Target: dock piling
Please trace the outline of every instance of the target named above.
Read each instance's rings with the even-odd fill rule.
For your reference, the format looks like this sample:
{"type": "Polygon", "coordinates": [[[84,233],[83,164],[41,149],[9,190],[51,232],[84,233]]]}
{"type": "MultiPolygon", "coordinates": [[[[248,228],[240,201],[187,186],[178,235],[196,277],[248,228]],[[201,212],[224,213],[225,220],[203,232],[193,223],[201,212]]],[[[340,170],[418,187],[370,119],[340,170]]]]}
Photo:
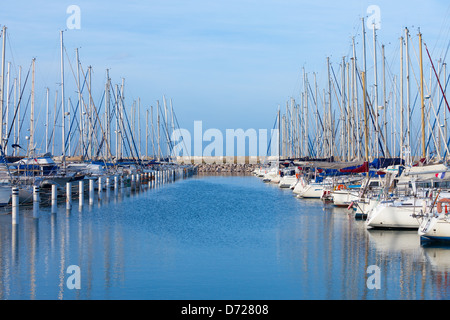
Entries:
{"type": "Polygon", "coordinates": [[[33,186],[33,218],[39,218],[39,204],[40,200],[39,193],[39,187],[37,186],[33,186]]]}
{"type": "Polygon", "coordinates": [[[71,182],[67,182],[66,185],[66,209],[69,210],[72,208],[72,184],[71,182]]]}
{"type": "Polygon", "coordinates": [[[84,180],[80,180],[79,183],[79,207],[82,207],[83,206],[84,198],[84,180]]]}
{"type": "Polygon", "coordinates": [[[51,212],[54,213],[57,211],[57,186],[56,184],[52,184],[51,187],[51,212]]]}
{"type": "Polygon", "coordinates": [[[15,187],[13,187],[12,190],[12,225],[18,225],[19,204],[19,188],[15,187]]]}

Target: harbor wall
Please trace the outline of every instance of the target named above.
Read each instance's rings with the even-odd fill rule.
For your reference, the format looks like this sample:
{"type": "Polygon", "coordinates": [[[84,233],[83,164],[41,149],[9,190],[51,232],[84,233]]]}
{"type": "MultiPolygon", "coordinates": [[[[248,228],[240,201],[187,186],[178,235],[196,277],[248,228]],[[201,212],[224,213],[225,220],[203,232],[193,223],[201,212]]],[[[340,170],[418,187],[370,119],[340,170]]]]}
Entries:
{"type": "Polygon", "coordinates": [[[250,173],[255,170],[255,168],[259,166],[258,164],[235,164],[231,163],[213,164],[208,164],[204,163],[206,164],[199,164],[196,166],[197,170],[197,173],[238,173],[243,174],[250,173]]]}

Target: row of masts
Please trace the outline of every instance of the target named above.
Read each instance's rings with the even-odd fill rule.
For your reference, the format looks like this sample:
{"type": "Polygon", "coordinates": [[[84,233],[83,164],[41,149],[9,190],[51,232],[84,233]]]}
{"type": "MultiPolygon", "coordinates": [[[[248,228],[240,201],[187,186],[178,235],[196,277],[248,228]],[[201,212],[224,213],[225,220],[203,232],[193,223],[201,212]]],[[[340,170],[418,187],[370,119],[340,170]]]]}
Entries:
{"type": "MultiPolygon", "coordinates": [[[[66,96],[66,84],[65,60],[69,60],[64,45],[63,31],[60,31],[60,87],[54,91],[54,107],[51,106],[52,99],[50,87],[45,88],[45,129],[37,124],[35,99],[36,93],[35,85],[36,59],[33,58],[24,82],[22,84],[22,66],[18,67],[18,76],[11,81],[11,62],[8,62],[6,71],[6,29],[3,25],[1,36],[2,40],[2,56],[0,82],[0,114],[3,120],[0,126],[0,137],[3,137],[1,145],[7,155],[20,156],[35,156],[46,153],[61,155],[63,160],[72,157],[93,160],[116,161],[122,159],[142,160],[147,159],[163,159],[171,154],[173,144],[170,136],[178,125],[171,98],[168,102],[165,96],[162,97],[162,107],[156,100],[156,111],[153,106],[143,108],[140,97],[129,106],[125,100],[125,81],[123,77],[120,84],[113,84],[109,69],[106,70],[106,80],[99,104],[94,102],[92,82],[93,67],[89,65],[85,71],[80,61],[79,49],[75,49],[76,67],[70,65],[76,89],[76,98],[66,96]],[[31,72],[31,90],[27,99],[25,89],[28,85],[31,72]],[[26,146],[22,134],[24,130],[28,131],[26,135],[26,146]],[[23,122],[29,115],[29,127],[23,122]],[[156,125],[153,121],[156,113],[156,125]],[[60,132],[60,141],[58,141],[58,132],[60,132]]],[[[41,105],[39,115],[44,111],[41,105]]]]}
{"type": "Polygon", "coordinates": [[[365,24],[362,18],[362,57],[358,57],[354,37],[352,39],[351,56],[342,58],[339,64],[340,73],[336,73],[329,58],[327,58],[327,79],[322,91],[318,87],[317,73],[308,74],[303,67],[303,87],[300,91],[300,103],[291,97],[286,103],[285,113],[279,117],[280,125],[280,155],[284,158],[334,158],[343,161],[368,160],[376,158],[400,157],[406,160],[429,158],[444,160],[449,157],[448,142],[447,112],[448,106],[445,95],[447,83],[446,63],[439,59],[437,71],[432,61],[419,29],[418,35],[419,53],[414,49],[409,29],[405,28],[404,33],[399,40],[399,75],[393,74],[387,63],[385,45],[381,45],[381,59],[377,56],[379,49],[376,29],[373,25],[373,84],[369,87],[365,24]],[[429,84],[424,81],[424,47],[427,52],[431,62],[429,84]],[[411,57],[413,53],[417,57],[420,74],[415,74],[411,57]],[[420,107],[420,120],[414,117],[417,103],[420,107]],[[418,89],[415,95],[411,88],[414,79],[418,89]],[[382,63],[381,72],[377,71],[379,59],[382,63]],[[358,62],[362,58],[362,66],[358,62]]]}

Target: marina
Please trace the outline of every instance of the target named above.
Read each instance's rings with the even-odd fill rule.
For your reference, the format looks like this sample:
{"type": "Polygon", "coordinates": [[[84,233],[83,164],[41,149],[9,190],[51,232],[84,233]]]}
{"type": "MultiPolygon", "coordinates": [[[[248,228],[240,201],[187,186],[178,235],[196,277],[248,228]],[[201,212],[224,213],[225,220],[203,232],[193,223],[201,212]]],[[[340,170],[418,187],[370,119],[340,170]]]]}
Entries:
{"type": "MultiPolygon", "coordinates": [[[[24,18],[19,7],[9,3],[0,17],[0,300],[175,300],[192,302],[177,306],[176,315],[216,316],[236,312],[236,305],[197,305],[191,301],[352,300],[449,300],[450,296],[450,143],[447,57],[450,47],[450,6],[438,0],[428,5],[383,2],[367,6],[362,2],[340,7],[332,2],[317,3],[261,1],[256,7],[254,2],[207,3],[201,0],[190,6],[173,0],[113,6],[102,1],[66,5],[51,1],[51,10],[30,2],[24,18]]],[[[250,311],[269,315],[269,305],[257,305],[250,311]]]]}

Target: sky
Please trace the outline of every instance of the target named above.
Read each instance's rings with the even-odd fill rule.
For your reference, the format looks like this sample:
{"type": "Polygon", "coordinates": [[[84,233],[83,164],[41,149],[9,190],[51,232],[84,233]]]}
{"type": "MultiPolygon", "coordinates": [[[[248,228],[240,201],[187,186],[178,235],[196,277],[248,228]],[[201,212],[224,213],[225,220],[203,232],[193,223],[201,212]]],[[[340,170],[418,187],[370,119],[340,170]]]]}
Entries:
{"type": "MultiPolygon", "coordinates": [[[[66,50],[66,94],[76,100],[76,86],[71,82],[74,78],[71,67],[75,66],[75,48],[79,48],[80,58],[84,70],[91,65],[93,69],[94,100],[99,101],[105,85],[105,73],[108,68],[113,85],[125,80],[125,98],[128,105],[140,97],[142,110],[162,102],[163,96],[172,101],[180,126],[192,130],[194,121],[201,120],[204,128],[217,128],[222,131],[228,128],[272,128],[279,105],[284,106],[290,97],[300,100],[303,67],[309,73],[316,72],[320,83],[326,82],[326,58],[330,57],[331,62],[337,69],[343,57],[351,55],[352,37],[355,37],[358,54],[362,51],[361,18],[370,19],[372,13],[366,10],[372,5],[379,6],[381,27],[378,31],[378,42],[385,44],[388,61],[395,61],[398,50],[398,40],[407,26],[415,38],[419,28],[437,60],[450,40],[449,5],[448,0],[414,1],[367,1],[363,0],[337,1],[270,0],[186,1],[177,0],[125,1],[18,1],[3,2],[0,12],[0,24],[7,26],[8,38],[6,60],[12,62],[11,76],[17,75],[19,64],[27,71],[32,58],[36,58],[36,109],[45,108],[45,88],[49,86],[52,97],[60,84],[60,30],[64,30],[64,43],[66,50]],[[80,7],[80,29],[67,29],[67,19],[71,15],[65,11],[71,4],[80,7]]],[[[369,61],[372,50],[371,38],[369,32],[367,42],[369,61]]],[[[397,72],[397,67],[392,65],[392,72],[397,72]]]]}

